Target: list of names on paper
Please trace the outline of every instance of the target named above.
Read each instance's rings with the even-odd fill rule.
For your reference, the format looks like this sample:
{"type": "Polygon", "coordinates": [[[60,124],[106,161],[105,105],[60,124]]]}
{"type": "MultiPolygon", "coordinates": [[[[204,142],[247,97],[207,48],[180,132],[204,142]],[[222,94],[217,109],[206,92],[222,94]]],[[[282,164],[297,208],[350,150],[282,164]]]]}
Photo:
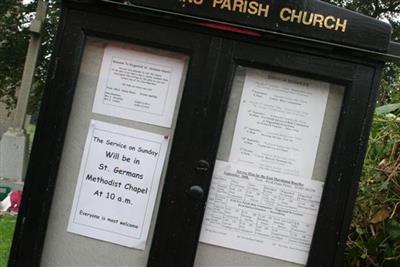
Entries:
{"type": "Polygon", "coordinates": [[[93,112],[166,127],[171,127],[172,120],[179,89],[181,85],[186,58],[180,55],[166,56],[155,53],[151,53],[140,48],[132,49],[122,48],[115,46],[106,47],[103,59],[93,108],[93,112]]]}
{"type": "Polygon", "coordinates": [[[111,69],[103,100],[104,104],[119,106],[127,109],[131,109],[148,113],[152,113],[162,115],[165,105],[166,97],[168,93],[172,71],[171,67],[151,64],[145,62],[131,61],[121,58],[113,57],[111,61],[111,69]]]}
{"type": "Polygon", "coordinates": [[[74,233],[134,248],[144,249],[159,183],[168,145],[168,141],[164,136],[97,121],[91,121],[84,151],[68,227],[68,231],[74,233]]]}
{"type": "Polygon", "coordinates": [[[304,79],[286,75],[252,69],[248,69],[245,80],[230,156],[230,161],[248,165],[265,170],[311,179],[324,117],[329,90],[329,84],[312,80],[304,79]]]}

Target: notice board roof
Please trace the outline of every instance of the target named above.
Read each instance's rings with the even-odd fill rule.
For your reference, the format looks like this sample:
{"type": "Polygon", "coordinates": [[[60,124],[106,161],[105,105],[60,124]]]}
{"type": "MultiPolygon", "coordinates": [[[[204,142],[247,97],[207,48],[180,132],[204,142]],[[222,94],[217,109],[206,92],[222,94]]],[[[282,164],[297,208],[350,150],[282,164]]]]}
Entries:
{"type": "Polygon", "coordinates": [[[104,2],[108,2],[161,12],[170,13],[181,16],[230,24],[262,31],[267,31],[343,45],[363,49],[380,52],[385,52],[389,50],[392,29],[390,25],[367,16],[317,0],[192,0],[135,0],[131,1],[119,0],[100,0],[104,2]]]}

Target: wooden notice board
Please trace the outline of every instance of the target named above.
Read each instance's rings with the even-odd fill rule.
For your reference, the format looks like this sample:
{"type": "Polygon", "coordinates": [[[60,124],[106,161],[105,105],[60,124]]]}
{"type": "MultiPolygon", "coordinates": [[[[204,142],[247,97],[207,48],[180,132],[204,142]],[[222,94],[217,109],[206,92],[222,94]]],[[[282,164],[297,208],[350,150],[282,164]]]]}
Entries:
{"type": "Polygon", "coordinates": [[[389,25],[319,1],[220,0],[206,1],[200,0],[74,1],[63,1],[63,9],[39,119],[25,186],[23,201],[10,258],[9,266],[301,266],[340,266],[366,147],[381,72],[388,53],[393,53],[394,44],[390,42],[391,29],[389,25]]]}

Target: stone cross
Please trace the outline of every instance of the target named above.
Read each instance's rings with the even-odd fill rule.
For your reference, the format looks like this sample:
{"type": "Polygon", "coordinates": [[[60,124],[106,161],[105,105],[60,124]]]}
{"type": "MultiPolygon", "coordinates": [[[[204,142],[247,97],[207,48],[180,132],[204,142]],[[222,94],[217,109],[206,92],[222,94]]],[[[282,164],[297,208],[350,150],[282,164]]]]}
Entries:
{"type": "Polygon", "coordinates": [[[23,129],[25,124],[25,120],[28,104],[30,92],[33,82],[36,67],[41,45],[41,34],[47,11],[47,3],[41,0],[38,3],[35,19],[32,22],[29,29],[31,33],[32,33],[26,58],[24,70],[18,97],[16,111],[16,115],[14,123],[14,128],[19,129],[23,129]]]}
{"type": "Polygon", "coordinates": [[[29,45],[22,79],[18,97],[14,123],[3,135],[0,142],[0,177],[4,178],[24,180],[28,161],[29,147],[29,138],[24,128],[26,115],[30,93],[34,77],[41,45],[41,35],[44,21],[46,17],[47,9],[47,2],[40,0],[37,7],[36,17],[32,22],[30,27],[31,37],[29,45]]]}

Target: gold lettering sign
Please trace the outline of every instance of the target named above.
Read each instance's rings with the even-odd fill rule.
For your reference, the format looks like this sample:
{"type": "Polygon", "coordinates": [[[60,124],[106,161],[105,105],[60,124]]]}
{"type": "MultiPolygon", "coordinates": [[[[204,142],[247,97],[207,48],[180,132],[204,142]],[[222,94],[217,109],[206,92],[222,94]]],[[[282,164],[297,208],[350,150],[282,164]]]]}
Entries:
{"type": "Polygon", "coordinates": [[[222,10],[227,10],[235,12],[246,13],[253,15],[259,16],[268,17],[269,11],[269,5],[260,3],[256,1],[238,0],[213,0],[212,8],[218,8],[222,10]]]}
{"type": "MultiPolygon", "coordinates": [[[[256,16],[268,17],[270,5],[261,3],[255,0],[212,0],[212,7],[217,9],[248,14],[256,16]]],[[[179,0],[179,2],[190,4],[199,5],[203,5],[204,0],[179,0]]]]}
{"type": "MultiPolygon", "coordinates": [[[[288,7],[283,7],[279,13],[279,19],[283,22],[300,24],[307,26],[337,31],[346,32],[348,24],[348,20],[330,15],[325,15],[302,10],[293,9],[288,7]]],[[[258,2],[258,0],[211,0],[212,6],[210,7],[217,9],[226,11],[242,13],[262,17],[269,18],[270,5],[258,2]]],[[[204,0],[177,0],[185,5],[186,4],[190,4],[199,6],[208,2],[204,0]]]]}
{"type": "Polygon", "coordinates": [[[346,32],[348,20],[339,18],[332,16],[326,16],[321,14],[288,8],[283,8],[280,12],[280,19],[285,22],[289,22],[293,23],[302,24],[306,26],[311,26],[315,27],[324,28],[328,30],[332,30],[346,32]]]}

